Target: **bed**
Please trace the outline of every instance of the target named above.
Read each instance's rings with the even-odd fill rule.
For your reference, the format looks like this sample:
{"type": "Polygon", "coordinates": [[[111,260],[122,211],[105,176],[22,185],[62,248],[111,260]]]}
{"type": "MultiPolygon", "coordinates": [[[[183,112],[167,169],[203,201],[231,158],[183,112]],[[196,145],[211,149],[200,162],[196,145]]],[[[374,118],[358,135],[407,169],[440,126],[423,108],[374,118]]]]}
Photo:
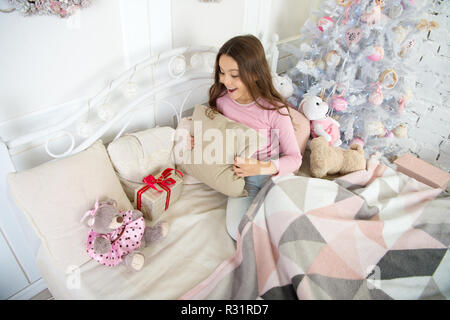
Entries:
{"type": "Polygon", "coordinates": [[[108,154],[109,145],[125,136],[152,128],[177,127],[182,119],[192,115],[194,105],[206,103],[216,49],[204,47],[176,48],[144,60],[114,79],[97,95],[57,109],[49,109],[16,120],[7,125],[15,128],[15,136],[3,137],[6,156],[11,168],[8,173],[9,197],[18,209],[19,220],[30,225],[34,232],[37,267],[55,299],[430,299],[448,299],[450,295],[450,255],[448,248],[450,241],[450,202],[448,193],[441,189],[429,187],[371,158],[366,169],[335,179],[314,179],[309,176],[307,154],[298,174],[270,179],[253,203],[240,225],[240,235],[236,244],[227,234],[225,223],[226,195],[190,175],[185,174],[180,196],[159,218],[145,223],[153,225],[162,219],[170,223],[169,233],[164,240],[143,249],[147,262],[140,272],[131,272],[123,266],[107,267],[89,258],[84,251],[83,243],[87,230],[79,221],[98,197],[114,197],[125,211],[134,205],[126,193],[108,154]],[[36,129],[30,132],[30,123],[36,129]]]}

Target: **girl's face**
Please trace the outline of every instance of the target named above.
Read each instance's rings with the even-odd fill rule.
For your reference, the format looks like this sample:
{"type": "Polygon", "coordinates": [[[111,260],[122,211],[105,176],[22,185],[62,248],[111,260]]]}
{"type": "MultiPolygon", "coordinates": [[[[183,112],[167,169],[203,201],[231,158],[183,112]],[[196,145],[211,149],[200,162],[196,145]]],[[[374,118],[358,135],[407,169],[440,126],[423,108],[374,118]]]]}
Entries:
{"type": "Polygon", "coordinates": [[[253,100],[247,88],[241,80],[239,73],[238,63],[231,57],[225,54],[222,54],[219,59],[219,80],[226,88],[231,98],[237,102],[243,104],[247,104],[253,101],[253,100]]]}

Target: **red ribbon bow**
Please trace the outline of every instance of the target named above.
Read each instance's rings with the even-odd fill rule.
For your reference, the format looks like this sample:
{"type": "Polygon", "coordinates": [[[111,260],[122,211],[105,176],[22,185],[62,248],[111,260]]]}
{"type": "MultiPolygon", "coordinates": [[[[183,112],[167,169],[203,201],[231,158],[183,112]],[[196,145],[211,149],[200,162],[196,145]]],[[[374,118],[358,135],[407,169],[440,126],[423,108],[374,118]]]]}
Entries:
{"type": "Polygon", "coordinates": [[[183,174],[178,170],[171,168],[166,168],[157,179],[153,175],[149,175],[146,177],[144,177],[142,181],[147,185],[138,190],[137,195],[136,205],[138,210],[141,210],[141,198],[142,194],[150,188],[160,192],[166,191],[166,197],[165,210],[167,210],[169,206],[171,191],[170,186],[175,184],[176,182],[174,179],[170,178],[171,172],[173,170],[178,173],[183,178],[183,174]],[[163,190],[158,190],[155,186],[155,184],[159,185],[163,190]]]}

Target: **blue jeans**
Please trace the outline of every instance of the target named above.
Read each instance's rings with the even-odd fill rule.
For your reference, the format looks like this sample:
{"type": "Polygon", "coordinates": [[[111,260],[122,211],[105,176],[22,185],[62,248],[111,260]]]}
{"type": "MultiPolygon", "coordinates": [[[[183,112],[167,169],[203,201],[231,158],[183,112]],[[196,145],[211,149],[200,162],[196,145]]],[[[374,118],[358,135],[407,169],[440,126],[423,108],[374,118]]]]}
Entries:
{"type": "Polygon", "coordinates": [[[229,197],[227,202],[226,215],[226,222],[227,230],[230,236],[236,241],[237,238],[238,229],[240,222],[246,213],[256,195],[261,189],[269,178],[271,178],[271,175],[259,175],[255,176],[245,177],[245,188],[248,192],[248,195],[244,197],[229,197]]]}

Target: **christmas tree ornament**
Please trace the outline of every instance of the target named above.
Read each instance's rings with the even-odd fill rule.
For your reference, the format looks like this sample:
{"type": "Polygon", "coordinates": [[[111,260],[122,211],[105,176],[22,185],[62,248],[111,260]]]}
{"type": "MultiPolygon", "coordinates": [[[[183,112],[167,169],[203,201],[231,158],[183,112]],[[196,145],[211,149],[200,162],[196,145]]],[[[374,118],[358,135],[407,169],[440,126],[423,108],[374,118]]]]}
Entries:
{"type": "Polygon", "coordinates": [[[407,128],[406,124],[403,123],[401,124],[392,130],[393,134],[398,138],[405,138],[407,135],[407,128]]]}
{"type": "Polygon", "coordinates": [[[380,76],[378,81],[384,88],[391,89],[395,87],[398,81],[398,77],[396,72],[393,69],[389,68],[382,72],[382,73],[380,76]]]}
{"type": "Polygon", "coordinates": [[[338,5],[346,7],[350,5],[351,3],[352,5],[353,0],[336,0],[338,5]]]}
{"type": "Polygon", "coordinates": [[[384,51],[383,47],[379,46],[374,46],[371,48],[371,52],[368,56],[368,59],[372,61],[380,61],[384,56],[384,51]]]}
{"type": "Polygon", "coordinates": [[[430,31],[433,29],[435,29],[439,28],[439,24],[437,22],[433,21],[428,21],[424,19],[422,19],[416,26],[416,27],[419,31],[426,30],[429,32],[430,31]]]}
{"type": "Polygon", "coordinates": [[[336,50],[332,50],[328,52],[325,57],[325,61],[327,66],[332,68],[336,68],[336,66],[340,63],[341,59],[341,58],[337,51],[336,50]]]}
{"type": "Polygon", "coordinates": [[[334,110],[339,111],[343,111],[347,108],[348,104],[347,100],[343,97],[339,95],[333,95],[332,98],[332,106],[334,110]]]}
{"type": "Polygon", "coordinates": [[[335,86],[335,89],[336,93],[332,96],[332,100],[331,104],[333,109],[340,112],[345,110],[346,109],[347,109],[348,104],[347,100],[343,97],[345,95],[346,91],[346,87],[339,84],[335,86]]]}
{"type": "Polygon", "coordinates": [[[368,100],[373,106],[377,106],[381,105],[384,99],[384,96],[382,91],[381,86],[379,83],[375,83],[376,89],[372,91],[370,95],[368,100]]]}
{"type": "Polygon", "coordinates": [[[318,29],[322,32],[327,31],[334,26],[334,22],[332,18],[328,16],[323,16],[325,17],[320,18],[318,22],[318,29]]]}
{"type": "Polygon", "coordinates": [[[388,11],[388,15],[391,19],[395,19],[401,16],[403,12],[403,7],[400,5],[393,5],[388,11]]]}
{"type": "Polygon", "coordinates": [[[376,89],[371,93],[369,97],[369,101],[372,105],[376,106],[380,105],[383,101],[384,100],[384,96],[382,91],[382,87],[387,88],[385,89],[390,89],[394,88],[398,81],[397,75],[395,71],[392,69],[385,69],[380,76],[378,81],[372,85],[376,86],[376,89]]]}
{"type": "Polygon", "coordinates": [[[378,0],[371,10],[368,11],[361,15],[361,21],[366,23],[370,25],[373,25],[380,22],[381,18],[381,7],[378,3],[378,0]]]}
{"type": "Polygon", "coordinates": [[[365,128],[366,134],[370,136],[374,136],[383,137],[385,134],[386,130],[384,124],[380,121],[370,121],[366,123],[365,128]]]}
{"type": "Polygon", "coordinates": [[[317,69],[315,64],[314,61],[307,59],[305,60],[301,60],[297,63],[295,68],[302,73],[316,77],[318,76],[318,69],[317,69]]]}
{"type": "Polygon", "coordinates": [[[362,36],[363,33],[361,28],[357,27],[353,28],[351,28],[346,31],[345,36],[345,41],[347,45],[349,48],[354,45],[355,45],[361,40],[362,36]]]}

